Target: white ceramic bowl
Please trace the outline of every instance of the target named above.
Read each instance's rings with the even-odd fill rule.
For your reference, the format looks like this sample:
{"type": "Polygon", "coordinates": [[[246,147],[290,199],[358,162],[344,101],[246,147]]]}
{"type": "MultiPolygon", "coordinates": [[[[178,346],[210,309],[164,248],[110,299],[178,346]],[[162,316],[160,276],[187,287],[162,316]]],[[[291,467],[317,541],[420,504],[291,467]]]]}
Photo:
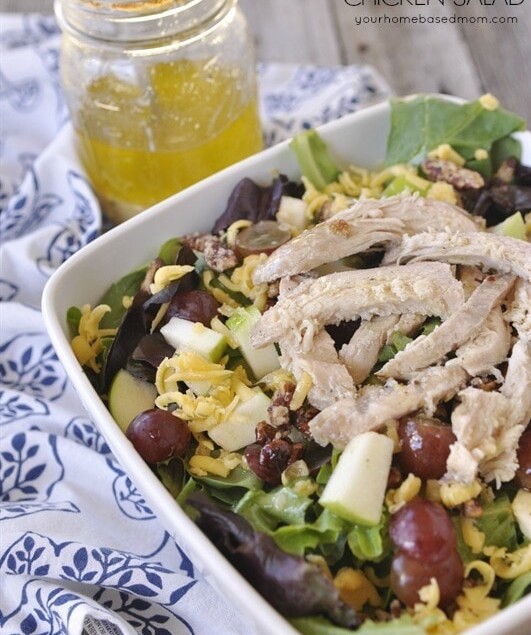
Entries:
{"type": "MultiPolygon", "coordinates": [[[[44,291],[42,306],[45,323],[58,356],[90,416],[103,434],[116,457],[172,536],[185,545],[196,563],[204,567],[205,572],[221,593],[255,624],[256,631],[262,635],[294,635],[298,634],[248,583],[228,562],[182,510],[140,457],[112,418],[85,375],[71,350],[65,317],[68,308],[73,305],[96,304],[104,292],[112,283],[131,270],[153,258],[161,244],[168,238],[195,231],[208,231],[219,214],[223,211],[230,192],[242,177],[246,176],[266,185],[277,171],[294,178],[299,177],[298,167],[286,141],[276,146],[226,169],[166,200],[102,236],[71,257],[50,279],[44,291]]],[[[356,164],[371,168],[377,167],[384,158],[389,127],[389,105],[384,103],[345,117],[322,127],[319,132],[329,144],[334,157],[344,165],[356,164]]],[[[531,620],[531,595],[470,631],[468,635],[529,635],[531,620]]],[[[526,137],[526,154],[531,150],[531,139],[526,137]]]]}

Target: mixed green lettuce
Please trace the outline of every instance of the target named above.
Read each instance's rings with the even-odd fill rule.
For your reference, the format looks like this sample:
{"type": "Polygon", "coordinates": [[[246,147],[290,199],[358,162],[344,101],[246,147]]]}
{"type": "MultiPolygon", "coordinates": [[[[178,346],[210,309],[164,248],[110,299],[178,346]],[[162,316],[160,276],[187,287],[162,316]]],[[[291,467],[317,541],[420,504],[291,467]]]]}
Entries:
{"type": "MultiPolygon", "coordinates": [[[[502,108],[486,109],[480,99],[463,104],[456,103],[427,95],[418,95],[410,99],[391,99],[391,129],[388,139],[385,165],[404,163],[419,164],[428,152],[443,144],[448,144],[466,159],[472,159],[477,149],[491,150],[494,144],[514,132],[525,129],[526,125],[522,118],[502,108]]],[[[516,150],[513,144],[512,153],[516,150]]]]}

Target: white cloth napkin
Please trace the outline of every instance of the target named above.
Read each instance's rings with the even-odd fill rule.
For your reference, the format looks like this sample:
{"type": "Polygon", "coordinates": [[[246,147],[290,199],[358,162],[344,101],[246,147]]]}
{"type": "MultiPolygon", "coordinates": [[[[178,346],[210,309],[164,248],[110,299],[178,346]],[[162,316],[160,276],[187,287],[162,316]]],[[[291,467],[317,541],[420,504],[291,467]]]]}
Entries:
{"type": "MultiPolygon", "coordinates": [[[[60,33],[52,16],[3,14],[0,18],[0,161],[0,289],[1,309],[0,372],[0,632],[6,634],[169,635],[252,635],[252,627],[208,585],[182,548],[172,540],[110,452],[105,440],[85,413],[49,343],[40,312],[40,298],[45,282],[60,264],[101,232],[102,216],[92,189],[76,156],[58,74],[60,33]]],[[[363,66],[325,68],[264,64],[260,66],[261,105],[265,139],[269,145],[301,129],[330,120],[389,96],[389,88],[373,69],[363,66]]]]}

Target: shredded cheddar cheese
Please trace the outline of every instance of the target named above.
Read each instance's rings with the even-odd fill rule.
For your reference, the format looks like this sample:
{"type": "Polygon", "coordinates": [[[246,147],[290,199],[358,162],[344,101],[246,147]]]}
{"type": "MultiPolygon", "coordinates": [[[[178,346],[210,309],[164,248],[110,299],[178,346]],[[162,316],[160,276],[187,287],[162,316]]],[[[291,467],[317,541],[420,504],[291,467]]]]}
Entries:
{"type": "Polygon", "coordinates": [[[153,281],[150,286],[150,291],[153,295],[165,288],[172,282],[181,278],[188,273],[194,270],[194,267],[189,265],[167,265],[159,268],[155,273],[153,281]]]}
{"type": "Polygon", "coordinates": [[[253,254],[245,257],[241,266],[234,269],[230,281],[233,288],[252,300],[255,305],[263,313],[267,300],[267,293],[268,285],[265,283],[255,285],[253,282],[253,274],[257,266],[263,264],[267,259],[267,254],[253,254]]]}
{"type": "Polygon", "coordinates": [[[304,371],[301,377],[297,383],[292,399],[288,408],[292,411],[299,409],[303,404],[308,394],[312,387],[313,383],[311,376],[306,372],[304,371]]]}
{"type": "Polygon", "coordinates": [[[475,150],[474,154],[474,158],[478,161],[484,160],[488,159],[488,154],[487,150],[482,148],[479,148],[475,150]]]}
{"type": "Polygon", "coordinates": [[[482,553],[485,542],[485,534],[477,528],[472,518],[460,518],[461,528],[464,541],[474,554],[478,554],[482,553]]]}
{"type": "Polygon", "coordinates": [[[381,603],[381,599],[374,585],[364,574],[361,570],[356,570],[350,567],[346,567],[339,570],[334,579],[334,586],[338,589],[341,599],[346,603],[353,607],[360,612],[366,603],[373,607],[378,607],[381,603]]]}
{"type": "Polygon", "coordinates": [[[432,184],[429,189],[425,198],[438,200],[453,204],[457,204],[458,200],[456,192],[454,188],[451,184],[444,182],[440,181],[432,184]]]}
{"type": "Polygon", "coordinates": [[[493,111],[497,109],[500,104],[498,99],[491,94],[489,93],[483,95],[479,98],[479,102],[483,108],[489,111],[493,111]]]}
{"type": "Polygon", "coordinates": [[[115,336],[117,329],[115,328],[100,329],[100,323],[104,315],[112,310],[109,305],[98,305],[93,309],[87,304],[81,308],[81,316],[78,328],[78,335],[73,338],[71,345],[75,355],[81,365],[88,365],[94,372],[99,373],[100,366],[96,359],[103,349],[102,338],[115,336]]]}
{"type": "Polygon", "coordinates": [[[473,570],[479,573],[482,579],[482,583],[476,583],[472,586],[465,585],[461,594],[457,599],[458,608],[453,617],[453,621],[458,633],[473,625],[481,622],[497,612],[499,610],[500,600],[488,596],[494,584],[495,578],[495,574],[492,568],[487,563],[477,560],[468,564],[465,568],[465,577],[468,578],[473,570]]]}
{"type": "Polygon", "coordinates": [[[404,482],[400,486],[398,489],[391,489],[386,493],[385,502],[390,513],[392,514],[396,513],[399,509],[414,498],[420,491],[422,484],[421,479],[410,473],[404,482]]]}
{"type": "Polygon", "coordinates": [[[504,579],[513,579],[525,573],[531,572],[531,542],[525,546],[513,552],[507,552],[506,548],[497,548],[490,557],[490,564],[496,575],[504,579]]]}
{"type": "Polygon", "coordinates": [[[230,225],[226,231],[226,240],[229,247],[233,248],[235,245],[237,235],[239,231],[246,228],[251,226],[252,222],[249,220],[241,219],[234,222],[230,225]]]}
{"type": "Polygon", "coordinates": [[[467,160],[462,156],[451,147],[451,145],[445,143],[440,145],[429,153],[428,156],[431,158],[435,158],[453,162],[454,163],[459,166],[463,166],[467,160]]]}
{"type": "Polygon", "coordinates": [[[440,489],[440,494],[441,500],[445,507],[452,508],[462,504],[475,498],[481,493],[482,489],[481,485],[478,480],[476,480],[469,485],[455,482],[443,483],[440,489]]]}

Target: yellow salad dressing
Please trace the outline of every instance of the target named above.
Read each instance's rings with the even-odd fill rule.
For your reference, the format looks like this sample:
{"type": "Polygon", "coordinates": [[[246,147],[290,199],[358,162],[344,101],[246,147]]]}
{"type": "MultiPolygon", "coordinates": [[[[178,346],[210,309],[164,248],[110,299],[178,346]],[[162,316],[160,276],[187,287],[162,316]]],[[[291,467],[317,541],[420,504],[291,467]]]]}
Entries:
{"type": "Polygon", "coordinates": [[[113,220],[122,220],[211,174],[261,149],[262,144],[256,94],[243,94],[238,70],[220,66],[212,59],[195,61],[183,60],[157,64],[146,69],[144,78],[107,75],[92,81],[74,122],[77,132],[82,160],[106,211],[113,220]]]}

